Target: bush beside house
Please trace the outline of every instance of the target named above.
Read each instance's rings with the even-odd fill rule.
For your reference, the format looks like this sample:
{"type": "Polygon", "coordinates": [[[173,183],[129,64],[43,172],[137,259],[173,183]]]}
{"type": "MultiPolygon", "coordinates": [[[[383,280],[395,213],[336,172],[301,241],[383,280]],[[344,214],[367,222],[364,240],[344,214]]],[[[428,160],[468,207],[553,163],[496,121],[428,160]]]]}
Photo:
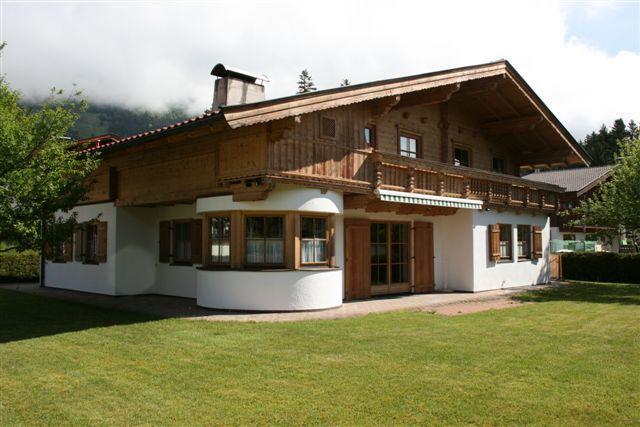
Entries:
{"type": "Polygon", "coordinates": [[[18,282],[37,281],[39,277],[40,257],[37,251],[28,250],[23,252],[10,252],[0,253],[0,282],[18,282]]]}
{"type": "Polygon", "coordinates": [[[608,282],[635,283],[640,283],[640,254],[594,253],[568,253],[562,255],[562,264],[563,278],[571,280],[578,280],[608,282]]]}

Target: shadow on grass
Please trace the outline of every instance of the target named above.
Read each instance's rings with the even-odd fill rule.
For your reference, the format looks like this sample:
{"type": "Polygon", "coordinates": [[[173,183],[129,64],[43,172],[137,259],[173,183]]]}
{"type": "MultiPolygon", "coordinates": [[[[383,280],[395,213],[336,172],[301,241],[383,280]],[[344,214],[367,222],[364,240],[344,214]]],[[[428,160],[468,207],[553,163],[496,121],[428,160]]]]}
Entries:
{"type": "Polygon", "coordinates": [[[148,314],[96,307],[75,302],[60,300],[3,289],[0,286],[0,343],[2,343],[83,330],[99,327],[130,324],[157,320],[160,318],[148,314]]]}
{"type": "Polygon", "coordinates": [[[640,285],[636,284],[604,283],[592,282],[567,282],[548,288],[542,290],[529,292],[518,296],[516,298],[523,301],[537,302],[566,301],[597,303],[604,303],[630,305],[640,305],[640,285]]]}

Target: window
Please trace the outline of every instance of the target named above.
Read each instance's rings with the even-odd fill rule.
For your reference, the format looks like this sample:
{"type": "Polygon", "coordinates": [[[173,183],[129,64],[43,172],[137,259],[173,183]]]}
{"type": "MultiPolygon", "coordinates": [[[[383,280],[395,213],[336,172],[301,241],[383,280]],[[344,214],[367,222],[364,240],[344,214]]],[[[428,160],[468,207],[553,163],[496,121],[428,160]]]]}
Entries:
{"type": "Polygon", "coordinates": [[[493,167],[492,165],[493,172],[501,173],[505,173],[505,163],[504,159],[494,157],[493,160],[493,167]]]}
{"type": "Polygon", "coordinates": [[[387,284],[388,280],[387,275],[387,224],[383,223],[371,223],[371,284],[374,285],[387,284]]]}
{"type": "Polygon", "coordinates": [[[500,253],[500,259],[506,260],[512,258],[512,228],[510,224],[500,224],[500,239],[499,243],[500,253]]]}
{"type": "Polygon", "coordinates": [[[219,264],[228,265],[230,262],[230,230],[231,228],[230,217],[210,217],[210,245],[209,262],[212,264],[219,264]]]}
{"type": "Polygon", "coordinates": [[[408,228],[408,224],[397,224],[391,224],[391,283],[403,283],[409,281],[408,270],[408,255],[409,249],[408,228]]]}
{"type": "Polygon", "coordinates": [[[374,147],[375,149],[375,127],[371,126],[368,126],[364,128],[364,140],[367,146],[374,147]]]}
{"type": "Polygon", "coordinates": [[[280,216],[271,216],[267,217],[246,217],[246,260],[247,264],[262,265],[284,265],[284,219],[280,216]]]}
{"type": "Polygon", "coordinates": [[[324,264],[328,262],[327,245],[327,218],[301,217],[301,263],[306,264],[324,264]]]}
{"type": "Polygon", "coordinates": [[[98,263],[98,225],[95,223],[86,223],[84,230],[84,261],[90,263],[98,263]]]}
{"type": "Polygon", "coordinates": [[[518,225],[517,228],[518,257],[520,259],[529,259],[531,254],[530,246],[531,242],[531,230],[529,225],[518,225]]]}
{"type": "Polygon", "coordinates": [[[454,147],[454,166],[460,166],[471,167],[471,152],[469,149],[458,146],[454,147]]]}
{"type": "Polygon", "coordinates": [[[575,234],[563,234],[563,241],[575,241],[576,239],[576,238],[575,234]]]}
{"type": "Polygon", "coordinates": [[[418,148],[418,139],[415,137],[401,134],[399,137],[399,155],[412,158],[417,158],[419,153],[418,148]]]}
{"type": "Polygon", "coordinates": [[[336,139],[336,120],[332,118],[328,117],[321,117],[321,138],[336,139]]]}
{"type": "Polygon", "coordinates": [[[371,285],[388,285],[409,282],[409,226],[405,223],[371,223],[371,285]]]}
{"type": "Polygon", "coordinates": [[[173,225],[173,263],[191,263],[191,221],[187,221],[181,222],[175,221],[173,225]]]}

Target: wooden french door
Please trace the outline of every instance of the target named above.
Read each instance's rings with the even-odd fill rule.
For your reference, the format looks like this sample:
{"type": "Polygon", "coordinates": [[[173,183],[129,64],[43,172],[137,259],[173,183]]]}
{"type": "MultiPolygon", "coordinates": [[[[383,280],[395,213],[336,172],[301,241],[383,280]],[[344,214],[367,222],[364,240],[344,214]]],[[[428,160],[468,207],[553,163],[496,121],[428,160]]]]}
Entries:
{"type": "Polygon", "coordinates": [[[434,269],[433,224],[424,222],[415,222],[413,228],[409,222],[380,222],[365,220],[345,219],[345,300],[368,298],[372,295],[389,294],[411,292],[413,283],[413,291],[417,293],[431,292],[434,288],[434,269]]]}
{"type": "Polygon", "coordinates": [[[371,296],[370,259],[370,225],[369,221],[363,220],[351,220],[345,219],[345,285],[346,291],[345,299],[349,300],[367,298],[371,296]]]}
{"type": "Polygon", "coordinates": [[[435,286],[434,275],[434,258],[433,235],[433,223],[417,222],[414,225],[414,263],[415,267],[414,274],[414,293],[421,293],[433,291],[435,286]]]}

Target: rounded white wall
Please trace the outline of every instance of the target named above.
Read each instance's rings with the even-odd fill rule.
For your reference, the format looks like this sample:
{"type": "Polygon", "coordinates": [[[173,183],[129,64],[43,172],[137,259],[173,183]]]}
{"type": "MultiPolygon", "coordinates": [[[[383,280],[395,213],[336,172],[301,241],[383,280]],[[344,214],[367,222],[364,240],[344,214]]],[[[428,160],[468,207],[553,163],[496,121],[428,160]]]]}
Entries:
{"type": "MultiPolygon", "coordinates": [[[[256,311],[293,311],[326,309],[341,306],[343,296],[343,272],[341,268],[327,269],[275,270],[248,271],[244,270],[197,270],[197,304],[203,307],[219,309],[256,311]]],[[[234,202],[231,195],[197,199],[196,207],[197,213],[236,211],[288,211],[324,213],[337,215],[334,245],[337,265],[342,266],[343,260],[343,240],[341,215],[343,211],[343,199],[342,194],[332,191],[323,192],[318,189],[278,184],[265,200],[258,201],[234,202]]]]}
{"type": "Polygon", "coordinates": [[[338,214],[343,212],[343,199],[341,194],[333,191],[326,191],[324,194],[318,189],[279,184],[268,196],[267,200],[256,201],[234,202],[231,195],[203,198],[197,200],[196,207],[197,213],[201,213],[233,210],[254,211],[291,211],[332,213],[338,214]]]}
{"type": "Polygon", "coordinates": [[[326,309],[340,306],[342,302],[342,270],[337,269],[329,270],[261,271],[219,271],[199,270],[197,274],[197,304],[203,307],[219,309],[259,311],[293,311],[326,309]]]}

